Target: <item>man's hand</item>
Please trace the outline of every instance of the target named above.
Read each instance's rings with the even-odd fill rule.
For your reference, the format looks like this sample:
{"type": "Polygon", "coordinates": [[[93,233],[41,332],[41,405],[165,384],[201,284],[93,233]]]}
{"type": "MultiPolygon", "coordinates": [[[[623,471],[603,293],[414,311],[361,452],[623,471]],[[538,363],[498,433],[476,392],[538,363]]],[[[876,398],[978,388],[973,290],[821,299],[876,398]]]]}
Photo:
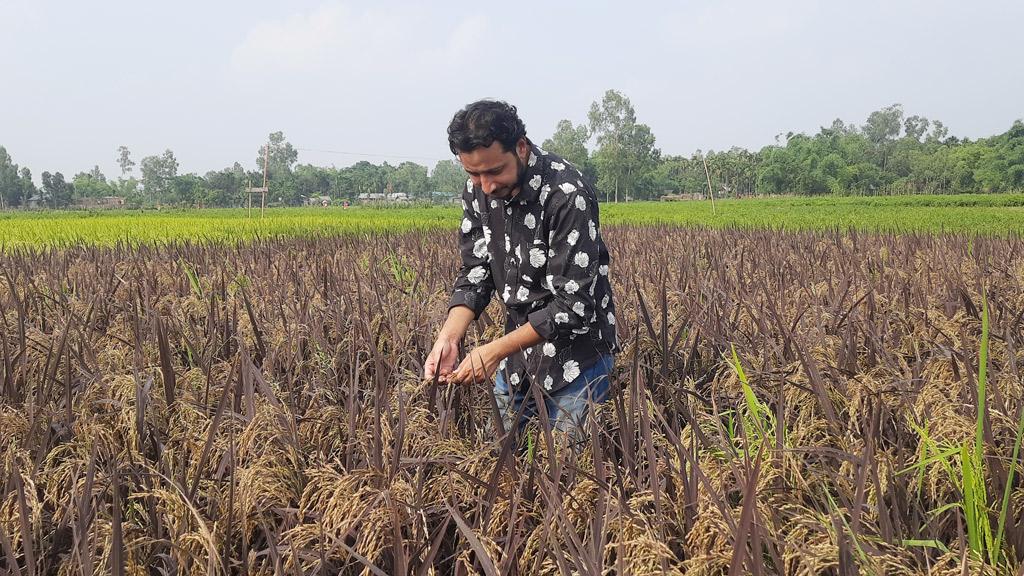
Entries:
{"type": "Polygon", "coordinates": [[[485,382],[496,372],[498,364],[506,356],[501,354],[496,343],[492,342],[478,347],[471,351],[463,360],[456,371],[449,376],[448,382],[454,384],[467,384],[485,382]]]}
{"type": "Polygon", "coordinates": [[[487,344],[474,349],[462,362],[457,370],[449,376],[448,383],[459,384],[467,384],[486,381],[494,374],[500,361],[513,354],[540,343],[544,340],[528,322],[502,337],[487,344]]]}
{"type": "Polygon", "coordinates": [[[447,381],[448,377],[455,368],[459,344],[474,316],[473,311],[464,306],[455,306],[450,311],[447,319],[435,343],[424,364],[424,379],[432,380],[436,374],[440,381],[447,381]]]}
{"type": "Polygon", "coordinates": [[[437,373],[439,381],[446,382],[455,368],[458,350],[458,340],[451,340],[442,337],[437,340],[428,356],[424,365],[424,379],[432,380],[437,373]]]}

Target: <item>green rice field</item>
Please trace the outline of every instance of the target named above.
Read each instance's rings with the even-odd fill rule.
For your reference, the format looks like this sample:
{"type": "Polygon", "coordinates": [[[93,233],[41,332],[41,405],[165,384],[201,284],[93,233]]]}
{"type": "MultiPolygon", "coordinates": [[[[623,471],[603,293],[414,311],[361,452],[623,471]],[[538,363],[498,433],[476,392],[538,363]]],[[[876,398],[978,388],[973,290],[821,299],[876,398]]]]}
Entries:
{"type": "MultiPolygon", "coordinates": [[[[80,243],[109,245],[119,243],[157,243],[176,240],[243,241],[258,237],[330,236],[353,233],[424,231],[456,228],[460,213],[458,206],[402,208],[292,208],[267,210],[262,220],[255,210],[251,218],[245,209],[70,212],[0,212],[0,247],[65,245],[80,243]]],[[[909,196],[893,197],[790,197],[717,201],[713,211],[711,201],[605,203],[602,207],[603,223],[613,225],[674,225],[719,228],[763,228],[793,230],[853,229],[889,232],[951,232],[996,236],[1024,233],[1024,194],[909,196]]]]}

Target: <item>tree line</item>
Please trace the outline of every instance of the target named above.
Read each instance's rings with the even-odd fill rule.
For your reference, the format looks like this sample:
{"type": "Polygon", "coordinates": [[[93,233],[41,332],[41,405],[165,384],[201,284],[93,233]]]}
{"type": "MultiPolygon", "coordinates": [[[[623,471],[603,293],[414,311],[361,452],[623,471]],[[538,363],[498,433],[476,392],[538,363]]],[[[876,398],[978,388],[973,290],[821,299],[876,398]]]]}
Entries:
{"type": "MultiPolygon", "coordinates": [[[[178,162],[172,150],[134,161],[129,150],[123,146],[118,149],[119,178],[107,178],[97,166],[68,180],[59,172],[42,174],[42,187],[37,187],[28,168],[15,165],[6,150],[0,145],[0,207],[15,208],[23,207],[60,208],[113,197],[124,200],[125,207],[177,206],[182,207],[244,207],[250,200],[249,188],[263,187],[265,162],[267,170],[267,202],[272,205],[299,205],[326,195],[335,200],[355,200],[361,194],[404,193],[408,198],[429,200],[433,191],[444,191],[446,196],[463,185],[467,177],[455,161],[439,161],[430,172],[427,167],[411,162],[374,164],[364,160],[346,168],[323,167],[297,163],[298,153],[280,131],[269,135],[268,144],[259,148],[256,160],[249,168],[236,161],[231,167],[199,175],[192,173],[180,174],[178,162]]],[[[257,192],[253,198],[257,206],[262,200],[257,192]]]]}
{"type": "MultiPolygon", "coordinates": [[[[951,136],[943,122],[905,113],[900,103],[872,112],[860,127],[837,119],[813,135],[789,132],[756,152],[737,147],[722,151],[697,151],[688,157],[661,154],[651,127],[638,121],[632,102],[620,92],[610,90],[592,104],[584,124],[562,119],[541,146],[576,164],[609,201],[656,199],[670,194],[704,195],[710,185],[716,196],[735,197],[782,194],[811,195],[837,194],[868,195],[998,192],[1024,189],[1024,122],[1018,120],[1003,134],[973,140],[951,136]]],[[[266,166],[268,198],[275,205],[299,205],[326,195],[334,200],[357,200],[360,195],[398,193],[422,201],[445,201],[460,191],[466,176],[455,159],[438,161],[432,168],[412,162],[374,164],[365,160],[344,168],[324,167],[298,163],[298,153],[281,132],[273,132],[250,166],[235,162],[232,166],[203,174],[179,174],[177,160],[171,149],[135,162],[126,146],[117,149],[120,176],[108,179],[97,166],[68,180],[59,172],[42,172],[41,187],[37,186],[28,167],[19,167],[0,145],[0,209],[28,207],[61,208],[103,198],[123,199],[127,207],[167,206],[200,207],[244,206],[249,200],[249,188],[262,186],[266,166]]]]}
{"type": "Polygon", "coordinates": [[[670,194],[707,194],[709,182],[716,196],[794,195],[883,195],[929,193],[933,194],[1024,191],[1024,122],[1018,120],[1003,134],[973,140],[951,136],[942,121],[906,114],[899,103],[871,113],[861,127],[838,119],[812,135],[791,132],[777,137],[776,142],[753,152],[737,146],[724,151],[697,151],[688,157],[660,154],[649,126],[638,122],[634,108],[623,94],[609,90],[600,102],[592,104],[586,124],[574,125],[568,120],[559,121],[553,136],[542,145],[583,167],[607,199],[654,199],[670,194]]]}

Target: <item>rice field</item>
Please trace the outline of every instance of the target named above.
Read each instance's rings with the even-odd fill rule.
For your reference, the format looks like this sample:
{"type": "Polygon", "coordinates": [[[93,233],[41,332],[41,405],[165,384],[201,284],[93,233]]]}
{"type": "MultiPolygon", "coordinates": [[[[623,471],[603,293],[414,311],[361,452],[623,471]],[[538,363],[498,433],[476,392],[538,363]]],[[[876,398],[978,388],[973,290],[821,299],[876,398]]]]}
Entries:
{"type": "MultiPolygon", "coordinates": [[[[757,228],[773,207],[721,203],[719,215],[744,214],[745,221],[712,221],[699,228],[676,226],[699,208],[664,204],[602,207],[624,352],[617,358],[611,401],[597,408],[583,444],[532,427],[522,439],[500,434],[488,383],[453,388],[420,379],[421,366],[444,316],[455,269],[455,211],[380,210],[269,212],[274,228],[248,228],[237,212],[158,214],[115,230],[103,216],[47,215],[0,220],[0,428],[0,570],[10,574],[825,574],[1011,574],[1024,567],[1024,493],[1022,489],[1024,253],[1019,221],[1006,217],[981,229],[957,227],[987,210],[1012,213],[1020,207],[849,203],[829,208],[857,221],[829,220],[813,202],[776,209],[819,214],[786,230],[757,228]],[[884,219],[902,234],[857,230],[884,219]],[[357,227],[346,214],[373,213],[357,227]],[[19,227],[35,217],[37,237],[19,227]]],[[[503,311],[496,300],[470,331],[467,347],[500,334],[503,311]]]]}
{"type": "MultiPolygon", "coordinates": [[[[76,244],[157,243],[172,240],[235,242],[261,238],[325,236],[353,233],[427,231],[455,229],[461,216],[458,207],[377,208],[355,207],[348,209],[299,208],[269,209],[261,220],[258,210],[228,209],[197,210],[40,212],[36,213],[0,212],[0,247],[37,246],[63,246],[76,244]]],[[[1024,234],[1024,194],[967,195],[882,197],[795,197],[718,200],[713,208],[710,201],[603,203],[602,222],[614,225],[675,225],[723,228],[806,230],[850,229],[887,232],[953,232],[987,235],[1024,234]]]]}

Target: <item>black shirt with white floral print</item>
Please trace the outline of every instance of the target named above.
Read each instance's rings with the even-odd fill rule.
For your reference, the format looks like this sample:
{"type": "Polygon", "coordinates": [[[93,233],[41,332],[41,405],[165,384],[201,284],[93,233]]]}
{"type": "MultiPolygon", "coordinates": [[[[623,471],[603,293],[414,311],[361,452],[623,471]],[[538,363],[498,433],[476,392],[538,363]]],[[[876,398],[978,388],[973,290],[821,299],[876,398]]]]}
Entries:
{"type": "Polygon", "coordinates": [[[584,180],[580,171],[563,159],[532,145],[519,193],[509,200],[491,199],[468,180],[462,195],[464,212],[461,224],[460,247],[462,264],[449,305],[470,307],[478,318],[488,304],[495,290],[499,290],[507,310],[506,333],[529,322],[546,341],[510,356],[499,364],[511,389],[524,389],[532,380],[540,383],[546,391],[555,391],[569,384],[603,355],[619,351],[615,328],[615,310],[608,276],[609,254],[600,234],[598,203],[593,187],[584,180]]]}

